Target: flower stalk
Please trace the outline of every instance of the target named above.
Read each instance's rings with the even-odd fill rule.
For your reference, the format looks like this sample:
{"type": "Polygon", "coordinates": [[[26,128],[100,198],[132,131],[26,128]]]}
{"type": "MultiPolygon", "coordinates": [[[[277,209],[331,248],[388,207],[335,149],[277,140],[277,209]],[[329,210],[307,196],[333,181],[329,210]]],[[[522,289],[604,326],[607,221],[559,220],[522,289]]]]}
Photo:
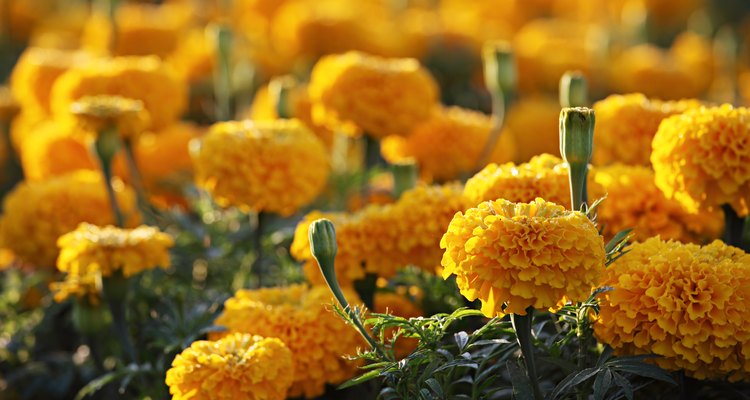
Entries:
{"type": "Polygon", "coordinates": [[[499,139],[504,124],[505,116],[513,98],[517,81],[514,57],[509,44],[504,42],[486,44],[483,50],[484,74],[486,86],[490,93],[492,101],[492,107],[493,125],[487,141],[478,159],[478,163],[475,167],[478,171],[486,165],[499,139]]]}
{"type": "Polygon", "coordinates": [[[214,27],[213,31],[216,51],[217,63],[216,71],[214,74],[214,94],[216,98],[215,116],[217,121],[227,121],[232,118],[231,107],[232,88],[231,79],[231,50],[233,37],[231,29],[227,26],[219,25],[214,27]]]}
{"type": "Polygon", "coordinates": [[[532,341],[532,329],[533,307],[526,308],[526,315],[510,314],[511,322],[526,366],[528,377],[531,383],[535,400],[544,400],[539,384],[534,354],[534,347],[532,341]]]}
{"type": "Polygon", "coordinates": [[[593,137],[595,121],[595,115],[593,109],[582,107],[565,108],[561,111],[559,123],[560,145],[560,151],[563,159],[569,166],[570,171],[569,178],[571,197],[571,205],[573,210],[580,210],[587,201],[587,184],[588,167],[593,151],[593,137]]]}
{"type": "Polygon", "coordinates": [[[561,107],[565,108],[574,107],[588,107],[589,105],[587,80],[580,71],[569,71],[564,74],[560,80],[559,93],[559,100],[561,107]]]}
{"type": "Polygon", "coordinates": [[[290,102],[291,91],[297,86],[298,82],[294,77],[290,75],[280,77],[274,79],[269,84],[269,90],[275,106],[276,115],[280,119],[286,119],[293,118],[294,114],[290,102]]]}
{"type": "Polygon", "coordinates": [[[118,202],[113,188],[111,182],[113,176],[112,169],[112,161],[119,150],[121,146],[121,142],[118,131],[114,126],[110,125],[99,132],[93,142],[93,151],[99,162],[103,177],[105,188],[117,227],[124,227],[124,217],[118,202]]]}
{"type": "Polygon", "coordinates": [[[418,175],[418,169],[416,163],[412,160],[401,162],[391,165],[391,171],[394,181],[394,197],[398,199],[405,192],[415,187],[417,183],[418,175]]]}

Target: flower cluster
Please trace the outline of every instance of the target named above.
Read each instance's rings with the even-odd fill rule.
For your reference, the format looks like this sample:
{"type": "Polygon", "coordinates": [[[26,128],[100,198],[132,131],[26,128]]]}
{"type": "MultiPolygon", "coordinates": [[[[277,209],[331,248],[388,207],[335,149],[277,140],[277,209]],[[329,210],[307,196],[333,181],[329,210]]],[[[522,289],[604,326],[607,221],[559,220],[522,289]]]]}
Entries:
{"type": "Polygon", "coordinates": [[[454,274],[461,293],[469,300],[481,299],[483,313],[489,317],[511,313],[525,315],[527,308],[554,309],[567,300],[581,300],[587,297],[598,280],[605,261],[604,242],[595,225],[581,212],[567,211],[561,206],[538,199],[528,203],[515,203],[501,199],[482,203],[475,207],[455,215],[440,243],[445,252],[442,261],[444,279],[454,274]]]}
{"type": "Polygon", "coordinates": [[[749,213],[750,189],[750,148],[746,145],[750,139],[750,111],[745,108],[733,108],[730,104],[717,107],[692,109],[664,120],[654,138],[651,160],[655,173],[655,183],[668,198],[673,198],[680,202],[690,213],[695,213],[702,209],[710,209],[729,203],[741,217],[749,213]]]}
{"type": "Polygon", "coordinates": [[[298,120],[252,121],[246,120],[218,123],[212,126],[207,134],[198,141],[192,153],[198,185],[209,191],[220,205],[262,212],[273,212],[288,216],[313,200],[323,188],[329,174],[329,161],[326,150],[321,141],[298,120]]]}
{"type": "Polygon", "coordinates": [[[642,94],[630,94],[628,95],[612,95],[594,104],[593,108],[596,113],[595,142],[593,161],[595,165],[602,165],[614,163],[619,163],[635,165],[649,165],[652,141],[662,120],[672,115],[681,113],[691,108],[697,108],[702,105],[698,100],[666,101],[651,100],[642,94]]]}
{"type": "Polygon", "coordinates": [[[354,213],[327,213],[311,212],[297,226],[290,253],[297,259],[305,262],[304,268],[306,277],[313,283],[324,283],[316,261],[312,258],[307,235],[309,224],[320,218],[329,218],[336,226],[338,249],[335,264],[337,276],[342,285],[350,285],[353,281],[364,278],[367,272],[388,278],[394,276],[399,268],[412,265],[431,271],[440,265],[440,252],[438,241],[454,214],[470,206],[457,183],[443,186],[419,186],[404,193],[396,203],[379,206],[372,205],[354,213]]]}
{"type": "Polygon", "coordinates": [[[700,379],[728,378],[732,380],[750,379],[750,365],[746,361],[750,356],[750,320],[744,318],[750,305],[750,256],[740,250],[717,241],[704,247],[653,238],[642,243],[631,245],[630,251],[604,273],[600,284],[614,289],[602,295],[600,313],[594,327],[596,337],[602,342],[611,345],[617,354],[654,354],[661,356],[651,360],[661,367],[670,370],[685,370],[687,375],[700,379]]]}
{"type": "MultiPolygon", "coordinates": [[[[39,267],[53,268],[58,254],[56,243],[60,236],[74,230],[80,223],[85,222],[101,226],[115,224],[101,175],[93,171],[77,171],[41,181],[20,183],[4,200],[3,215],[0,221],[0,241],[3,247],[10,249],[23,261],[39,267]]],[[[138,216],[135,210],[135,194],[120,182],[115,180],[114,185],[117,198],[128,225],[133,227],[138,221],[138,216]]]]}
{"type": "Polygon", "coordinates": [[[523,97],[512,104],[506,119],[502,136],[509,137],[514,144],[515,150],[514,162],[527,162],[534,156],[544,154],[559,154],[559,125],[560,105],[556,99],[539,95],[523,97]]]}
{"type": "MultiPolygon", "coordinates": [[[[529,202],[540,196],[551,202],[570,208],[569,168],[563,160],[548,153],[533,157],[529,162],[518,165],[510,163],[500,165],[490,164],[469,179],[465,185],[464,194],[474,204],[490,200],[503,199],[514,202],[529,202]]],[[[593,200],[602,194],[601,188],[589,177],[589,198],[593,200]]]]}
{"type": "MultiPolygon", "coordinates": [[[[266,288],[254,290],[240,290],[231,298],[226,301],[224,310],[214,324],[228,328],[230,333],[238,332],[278,338],[291,350],[294,368],[294,379],[287,396],[293,397],[302,396],[310,398],[322,395],[326,384],[339,384],[355,375],[358,363],[345,360],[343,356],[356,354],[357,347],[362,345],[360,335],[331,311],[332,296],[327,287],[316,287],[310,288],[304,285],[294,285],[287,287],[266,288]]],[[[352,304],[360,303],[354,291],[345,290],[345,294],[352,304]]]]}
{"type": "MultiPolygon", "coordinates": [[[[389,136],[381,142],[381,153],[387,161],[394,163],[410,159],[416,160],[421,176],[427,180],[447,181],[459,178],[464,174],[472,172],[486,145],[493,127],[493,119],[481,113],[457,107],[435,108],[430,117],[417,125],[407,137],[397,136],[389,136]]],[[[514,155],[514,143],[509,135],[501,135],[487,161],[499,163],[511,161],[514,155]]]]}
{"type": "Polygon", "coordinates": [[[380,138],[390,135],[408,135],[417,124],[428,117],[438,101],[438,91],[437,84],[428,72],[414,59],[388,59],[371,56],[358,52],[349,52],[344,54],[323,57],[314,67],[308,89],[313,106],[312,113],[314,121],[328,125],[332,129],[339,129],[351,134],[357,134],[363,131],[369,135],[380,138]]]}
{"type": "Polygon", "coordinates": [[[640,241],[656,236],[666,239],[673,239],[678,241],[703,243],[717,238],[723,230],[723,217],[719,210],[701,212],[697,214],[689,214],[678,201],[671,199],[667,199],[654,183],[654,172],[645,166],[628,166],[616,164],[608,167],[597,168],[593,180],[602,186],[607,193],[607,199],[597,208],[597,221],[602,225],[604,237],[610,238],[624,229],[633,228],[634,239],[640,241]]]}
{"type": "Polygon", "coordinates": [[[294,376],[292,357],[292,353],[282,341],[276,338],[265,338],[261,336],[238,333],[234,333],[216,341],[196,341],[188,348],[176,356],[166,376],[166,383],[174,400],[184,400],[196,398],[210,400],[246,399],[251,400],[283,400],[294,376]]]}

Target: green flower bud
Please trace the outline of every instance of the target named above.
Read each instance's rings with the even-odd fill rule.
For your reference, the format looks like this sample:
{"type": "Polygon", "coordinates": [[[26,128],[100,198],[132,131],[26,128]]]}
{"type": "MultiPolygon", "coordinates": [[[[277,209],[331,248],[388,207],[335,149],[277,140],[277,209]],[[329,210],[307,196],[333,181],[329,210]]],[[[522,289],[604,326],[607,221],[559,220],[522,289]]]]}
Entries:
{"type": "Polygon", "coordinates": [[[506,42],[492,42],[484,45],[483,54],[485,84],[493,96],[503,95],[507,98],[511,97],[509,94],[515,90],[517,79],[514,59],[510,44],[506,42]]]}
{"type": "Polygon", "coordinates": [[[595,114],[592,109],[584,107],[578,107],[574,108],[564,108],[561,112],[559,122],[560,144],[560,149],[563,160],[571,164],[587,164],[590,162],[593,150],[593,139],[595,120],[595,114]]]}
{"type": "Polygon", "coordinates": [[[417,183],[418,175],[418,169],[416,164],[413,160],[409,160],[393,164],[391,167],[391,171],[394,179],[394,194],[397,199],[405,192],[415,187],[417,183]]]}
{"type": "Polygon", "coordinates": [[[290,102],[290,93],[298,84],[297,80],[291,75],[286,75],[281,77],[275,78],[269,83],[269,91],[274,102],[277,116],[281,119],[286,119],[293,118],[294,114],[290,102]]]}
{"type": "Polygon", "coordinates": [[[320,267],[321,271],[330,287],[332,282],[336,282],[334,266],[334,261],[337,251],[336,235],[333,223],[327,219],[318,219],[311,224],[308,231],[311,253],[318,263],[320,267]]]}
{"type": "Polygon", "coordinates": [[[560,105],[564,108],[569,107],[588,107],[588,89],[587,80],[580,71],[569,71],[564,74],[560,81],[559,96],[560,105]]]}

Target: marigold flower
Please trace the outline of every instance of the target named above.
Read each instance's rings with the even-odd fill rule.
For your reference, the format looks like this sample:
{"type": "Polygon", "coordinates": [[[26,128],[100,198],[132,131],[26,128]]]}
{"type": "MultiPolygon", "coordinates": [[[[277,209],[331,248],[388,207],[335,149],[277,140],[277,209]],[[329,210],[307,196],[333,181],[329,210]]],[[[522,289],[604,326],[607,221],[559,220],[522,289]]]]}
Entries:
{"type": "MultiPolygon", "coordinates": [[[[529,162],[517,165],[513,163],[508,163],[500,165],[490,164],[476,174],[467,181],[464,190],[464,195],[474,204],[490,200],[503,199],[513,202],[529,202],[538,197],[543,197],[550,202],[570,208],[571,202],[569,179],[569,168],[563,160],[549,154],[543,154],[532,158],[529,162]]],[[[593,200],[599,198],[603,193],[600,186],[593,182],[589,174],[589,199],[593,200]]]]}
{"type": "Polygon", "coordinates": [[[216,61],[216,54],[215,43],[210,41],[203,29],[193,29],[183,35],[174,50],[170,55],[165,58],[165,62],[171,66],[183,80],[193,83],[211,79],[214,69],[216,61]]]}
{"type": "Polygon", "coordinates": [[[381,138],[390,135],[408,135],[416,124],[429,117],[432,109],[438,102],[438,87],[432,76],[414,59],[387,59],[356,52],[349,52],[344,54],[324,56],[314,67],[308,89],[313,106],[312,113],[314,121],[324,124],[335,130],[339,129],[355,136],[362,131],[377,138],[381,138]]]}
{"type": "MultiPolygon", "coordinates": [[[[459,178],[461,174],[470,172],[474,170],[492,131],[493,122],[491,117],[478,112],[456,107],[438,108],[434,110],[429,118],[416,125],[408,137],[394,136],[386,137],[381,144],[381,153],[388,162],[395,163],[409,159],[416,159],[422,179],[431,180],[446,181],[459,178]]],[[[515,147],[511,137],[503,134],[499,139],[490,157],[491,162],[506,162],[513,159],[515,147]]]]}
{"type": "Polygon", "coordinates": [[[639,45],[626,50],[616,57],[610,64],[612,68],[610,81],[613,85],[616,92],[623,93],[632,93],[639,92],[651,97],[666,99],[697,98],[707,91],[713,79],[714,66],[712,46],[709,41],[694,33],[682,33],[675,41],[669,51],[664,51],[651,44],[639,45]]]}
{"type": "Polygon", "coordinates": [[[355,213],[323,213],[316,211],[308,214],[297,226],[290,252],[297,260],[304,261],[304,269],[307,279],[314,284],[325,284],[318,265],[310,253],[307,232],[311,223],[320,218],[329,218],[336,227],[338,251],[335,261],[337,278],[342,286],[349,286],[356,280],[364,278],[366,273],[371,273],[387,278],[394,276],[400,268],[411,264],[432,272],[440,265],[441,252],[437,244],[454,213],[471,206],[463,195],[461,185],[451,184],[442,186],[419,186],[404,193],[396,203],[379,206],[371,205],[355,213]]]}
{"type": "MultiPolygon", "coordinates": [[[[311,288],[305,285],[293,285],[288,287],[265,288],[254,290],[240,290],[231,298],[226,301],[224,310],[215,323],[226,327],[230,332],[239,332],[269,337],[274,336],[286,343],[292,353],[294,368],[294,380],[287,395],[291,397],[304,396],[308,398],[319,396],[324,392],[326,384],[338,384],[355,375],[359,363],[344,360],[343,356],[355,354],[358,346],[362,345],[361,336],[329,309],[333,298],[328,288],[323,286],[311,288]]],[[[344,289],[344,293],[351,304],[357,304],[361,301],[353,290],[344,289]]]]}
{"type": "Polygon", "coordinates": [[[286,398],[286,393],[292,382],[293,374],[292,353],[282,341],[276,338],[265,338],[261,336],[236,333],[215,341],[197,341],[175,357],[166,375],[166,383],[174,400],[184,400],[196,398],[208,400],[226,400],[237,399],[260,400],[282,400],[286,398]]]}
{"type": "Polygon", "coordinates": [[[201,138],[193,155],[197,184],[209,191],[221,206],[232,206],[266,212],[273,212],[288,216],[310,202],[319,194],[326,182],[329,171],[329,161],[326,150],[321,141],[298,120],[254,121],[247,120],[218,123],[212,126],[207,135],[201,138]]]}
{"type": "Polygon", "coordinates": [[[672,115],[681,113],[689,109],[701,107],[701,103],[697,100],[665,101],[651,100],[642,94],[612,95],[603,100],[597,102],[592,106],[596,113],[597,123],[595,129],[595,142],[593,164],[598,165],[621,163],[635,165],[650,165],[651,143],[662,120],[672,115]]]}
{"type": "Polygon", "coordinates": [[[669,117],[662,122],[654,138],[651,159],[655,174],[656,185],[667,197],[677,199],[690,213],[696,213],[700,209],[711,209],[726,203],[730,204],[740,216],[748,215],[748,202],[750,198],[750,171],[747,167],[750,160],[747,144],[750,139],[750,111],[746,108],[733,108],[730,104],[719,107],[692,109],[682,114],[669,117]]]}
{"type": "Polygon", "coordinates": [[[118,134],[123,138],[132,139],[142,132],[144,123],[147,119],[143,109],[143,103],[139,100],[128,99],[119,96],[101,95],[83,97],[72,103],[70,111],[76,120],[82,134],[95,137],[103,130],[111,127],[117,129],[118,134]]]}
{"type": "MultiPolygon", "coordinates": [[[[41,268],[53,268],[58,254],[56,243],[60,236],[75,229],[82,222],[87,222],[97,225],[109,225],[115,223],[110,207],[101,174],[93,171],[78,171],[36,182],[23,182],[4,198],[4,212],[0,220],[0,247],[9,248],[22,260],[41,268]]],[[[119,181],[113,183],[121,210],[126,218],[127,226],[134,226],[138,221],[134,192],[119,181]]]]}
{"type": "Polygon", "coordinates": [[[79,170],[97,170],[97,160],[93,158],[90,150],[84,139],[76,132],[78,128],[72,120],[49,120],[36,125],[26,136],[20,149],[20,160],[26,180],[33,181],[41,180],[79,170]]]}
{"type": "Polygon", "coordinates": [[[594,175],[594,181],[602,186],[607,193],[607,199],[597,209],[597,219],[602,227],[604,236],[610,238],[623,229],[633,228],[634,240],[643,241],[654,236],[686,242],[703,243],[717,238],[723,232],[723,218],[719,209],[712,212],[705,211],[698,214],[689,214],[678,201],[666,198],[654,183],[654,173],[650,168],[642,166],[628,166],[617,164],[597,169],[594,175]]]}
{"type": "Polygon", "coordinates": [[[157,57],[120,57],[96,59],[86,63],[74,66],[60,76],[52,88],[51,101],[53,112],[59,116],[69,115],[71,104],[82,97],[100,95],[113,95],[142,101],[145,109],[149,113],[152,130],[167,126],[177,120],[187,106],[188,87],[186,83],[178,78],[175,72],[157,57]]]}
{"type": "Polygon", "coordinates": [[[561,206],[539,198],[529,203],[515,203],[501,199],[481,203],[476,207],[455,215],[440,243],[445,252],[442,261],[444,279],[454,274],[461,293],[469,300],[481,299],[483,312],[488,317],[512,313],[525,316],[527,307],[539,309],[555,309],[566,299],[581,300],[588,296],[603,270],[605,258],[604,242],[593,222],[581,212],[568,211],[561,206]]]}
{"type": "Polygon", "coordinates": [[[747,312],[750,295],[750,257],[739,249],[726,245],[718,240],[704,247],[653,238],[641,243],[637,243],[629,247],[629,252],[604,272],[601,285],[614,287],[612,290],[601,295],[600,312],[594,327],[595,336],[602,342],[611,345],[616,353],[621,355],[654,354],[661,356],[650,361],[668,370],[684,370],[687,375],[699,379],[718,379],[727,377],[731,380],[750,379],[750,320],[743,317],[747,312]]]}
{"type": "Polygon", "coordinates": [[[14,96],[26,113],[30,113],[38,115],[47,115],[51,114],[50,95],[50,89],[61,74],[72,67],[88,61],[91,57],[82,51],[69,51],[34,47],[30,47],[25,50],[14,67],[10,80],[11,89],[14,96]]]}
{"type": "Polygon", "coordinates": [[[516,151],[514,161],[519,162],[526,162],[534,156],[546,153],[553,154],[559,154],[559,117],[561,108],[557,100],[551,97],[541,96],[524,97],[514,103],[508,112],[502,136],[507,136],[514,142],[516,151]]]}

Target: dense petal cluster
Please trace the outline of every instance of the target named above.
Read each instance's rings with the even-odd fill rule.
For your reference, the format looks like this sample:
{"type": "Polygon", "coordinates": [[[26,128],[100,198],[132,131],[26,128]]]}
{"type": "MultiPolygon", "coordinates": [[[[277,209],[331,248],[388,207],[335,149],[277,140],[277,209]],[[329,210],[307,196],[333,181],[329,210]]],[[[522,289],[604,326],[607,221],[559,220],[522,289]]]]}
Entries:
{"type": "Polygon", "coordinates": [[[96,170],[98,161],[94,157],[84,137],[77,132],[79,128],[73,120],[63,119],[65,120],[48,120],[35,125],[25,136],[19,152],[20,162],[24,172],[25,180],[41,180],[78,170],[96,170]]]}
{"type": "Polygon", "coordinates": [[[697,108],[702,105],[698,100],[666,101],[651,100],[642,94],[630,94],[628,95],[612,95],[603,100],[596,102],[593,107],[596,114],[595,141],[593,160],[594,165],[604,165],[614,163],[619,163],[635,165],[650,165],[651,144],[654,137],[662,120],[672,115],[681,113],[691,108],[697,108]]]}
{"type": "Polygon", "coordinates": [[[174,71],[157,57],[120,57],[95,59],[72,67],[60,76],[52,88],[51,103],[52,110],[57,116],[68,116],[71,104],[84,96],[111,95],[142,101],[145,109],[150,116],[151,128],[158,129],[166,126],[178,119],[187,106],[188,89],[186,83],[178,78],[174,71]]]}
{"type": "Polygon", "coordinates": [[[304,262],[305,274],[309,281],[318,284],[325,283],[316,262],[312,257],[307,233],[310,223],[320,218],[329,218],[336,226],[338,250],[335,262],[336,275],[343,286],[351,285],[353,281],[364,278],[367,272],[388,278],[394,276],[400,268],[410,265],[414,265],[431,272],[440,265],[441,252],[438,243],[454,214],[470,206],[458,183],[441,186],[419,186],[404,193],[396,203],[381,205],[371,205],[353,213],[323,213],[316,211],[309,214],[297,225],[291,249],[292,256],[304,262]]]}
{"type": "Polygon", "coordinates": [[[674,198],[693,214],[700,209],[709,209],[729,203],[739,215],[744,216],[749,213],[750,188],[750,110],[746,108],[733,108],[730,104],[717,107],[692,109],[664,120],[654,138],[651,160],[655,173],[655,183],[668,198],[674,198]]]}
{"type": "Polygon", "coordinates": [[[442,261],[444,279],[454,274],[461,293],[469,300],[481,299],[483,313],[489,317],[512,313],[525,315],[527,308],[554,309],[567,299],[582,300],[588,296],[604,268],[605,255],[604,242],[593,222],[580,212],[567,211],[564,207],[538,199],[528,203],[515,203],[504,200],[489,201],[455,215],[440,243],[445,252],[442,261]]]}
{"type": "Polygon", "coordinates": [[[286,393],[292,382],[293,372],[292,353],[282,341],[276,338],[265,338],[261,336],[238,333],[234,333],[216,341],[197,341],[175,357],[166,375],[166,383],[174,400],[202,399],[209,400],[231,400],[236,399],[259,400],[282,400],[286,398],[286,393]]]}
{"type": "MultiPolygon", "coordinates": [[[[294,285],[287,287],[264,288],[255,290],[240,290],[231,298],[226,301],[224,310],[214,324],[228,328],[230,333],[238,332],[277,338],[284,342],[291,351],[294,367],[294,380],[288,393],[290,397],[304,396],[310,398],[322,395],[326,384],[338,384],[352,377],[357,371],[358,363],[344,359],[344,355],[355,355],[358,346],[363,346],[358,333],[331,311],[332,295],[327,287],[309,287],[305,285],[294,285]]],[[[354,305],[360,302],[355,292],[345,289],[345,294],[350,303],[354,305]]]]}
{"type": "MultiPolygon", "coordinates": [[[[82,221],[101,226],[115,224],[101,174],[93,171],[77,171],[40,181],[21,183],[5,197],[2,218],[0,218],[0,246],[12,250],[22,261],[44,268],[53,268],[58,254],[56,243],[60,236],[74,230],[82,221]]],[[[114,181],[114,186],[120,207],[127,221],[127,226],[135,226],[138,221],[134,192],[119,181],[114,181]]]]}
{"type": "Polygon", "coordinates": [[[218,123],[212,126],[207,135],[202,137],[192,153],[198,185],[208,190],[220,205],[237,207],[263,212],[273,212],[288,216],[310,202],[319,194],[326,182],[330,168],[326,149],[322,142],[298,120],[253,121],[247,120],[218,123]]]}
{"type": "MultiPolygon", "coordinates": [[[[570,208],[569,168],[563,160],[549,154],[543,154],[532,158],[529,162],[517,165],[513,163],[508,163],[500,165],[490,164],[469,179],[465,185],[464,194],[474,204],[490,200],[503,199],[514,202],[529,202],[540,196],[551,202],[570,208]]],[[[589,174],[589,200],[595,200],[603,194],[601,187],[594,182],[589,174]]]]}
{"type": "Polygon", "coordinates": [[[313,106],[312,114],[315,121],[352,134],[357,134],[363,131],[369,135],[380,138],[390,135],[408,135],[416,124],[427,118],[438,101],[438,87],[432,76],[414,59],[387,59],[368,55],[358,52],[349,52],[344,54],[324,56],[314,67],[308,89],[313,106]]]}
{"type": "Polygon", "coordinates": [[[689,214],[678,201],[671,199],[667,199],[654,183],[654,172],[645,166],[628,166],[617,164],[608,167],[598,168],[594,176],[595,182],[601,185],[607,193],[607,199],[597,209],[597,220],[602,227],[604,236],[610,238],[623,229],[633,228],[634,240],[641,241],[656,236],[666,239],[672,239],[684,242],[704,243],[717,238],[723,232],[723,218],[720,210],[704,211],[697,214],[689,214]]]}
{"type": "Polygon", "coordinates": [[[642,354],[654,354],[662,356],[651,360],[661,367],[670,370],[684,370],[687,375],[700,379],[728,378],[734,380],[750,378],[750,320],[745,317],[750,309],[750,256],[738,249],[717,241],[704,247],[653,238],[642,243],[632,244],[627,254],[606,270],[600,285],[611,286],[612,290],[601,295],[601,310],[594,327],[596,337],[602,342],[611,345],[617,354],[625,355],[642,354]]]}
{"type": "Polygon", "coordinates": [[[111,226],[102,227],[82,222],[75,230],[61,236],[57,242],[60,252],[57,261],[58,270],[73,275],[86,268],[94,268],[100,272],[102,276],[109,276],[119,270],[126,277],[137,274],[144,270],[160,267],[164,268],[170,265],[170,261],[168,249],[174,244],[172,237],[154,227],[142,225],[133,229],[124,229],[111,226]]]}
{"type": "MultiPolygon", "coordinates": [[[[463,174],[472,172],[483,152],[493,127],[493,121],[491,117],[476,111],[454,107],[443,108],[439,107],[434,109],[430,117],[417,125],[407,137],[397,136],[389,136],[381,142],[381,153],[387,161],[394,163],[410,159],[416,160],[421,176],[427,180],[447,181],[458,178],[463,174]]],[[[501,135],[487,161],[499,163],[512,161],[515,151],[514,143],[509,135],[501,135]]]]}

